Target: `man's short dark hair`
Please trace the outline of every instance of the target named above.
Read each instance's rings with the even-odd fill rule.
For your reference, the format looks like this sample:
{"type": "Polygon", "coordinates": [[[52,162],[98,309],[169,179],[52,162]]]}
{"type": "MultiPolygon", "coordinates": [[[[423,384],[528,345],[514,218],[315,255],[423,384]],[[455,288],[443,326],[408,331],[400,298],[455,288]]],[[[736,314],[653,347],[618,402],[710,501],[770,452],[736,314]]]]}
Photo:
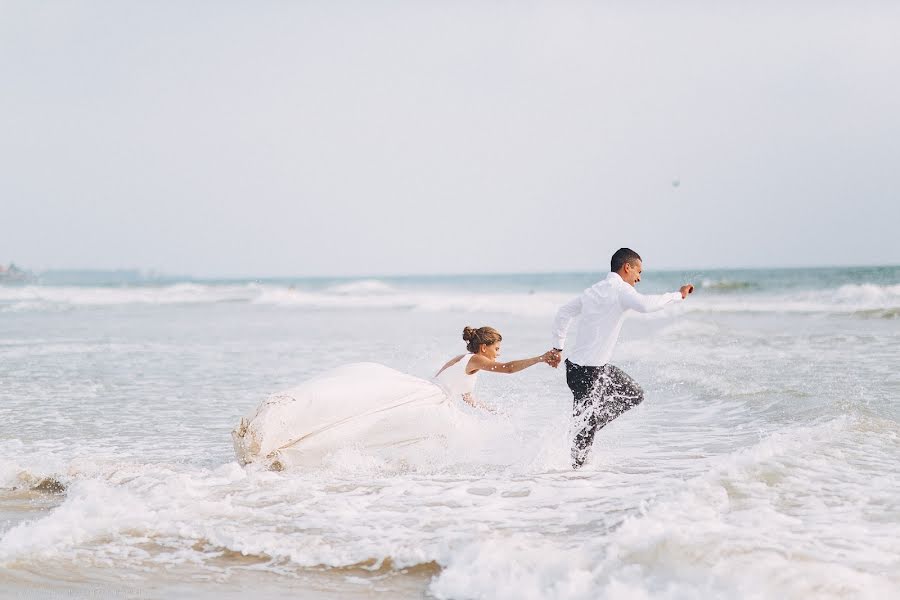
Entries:
{"type": "Polygon", "coordinates": [[[637,261],[642,260],[640,256],[634,251],[628,248],[621,248],[612,255],[611,262],[611,272],[618,272],[626,263],[634,263],[637,261]]]}

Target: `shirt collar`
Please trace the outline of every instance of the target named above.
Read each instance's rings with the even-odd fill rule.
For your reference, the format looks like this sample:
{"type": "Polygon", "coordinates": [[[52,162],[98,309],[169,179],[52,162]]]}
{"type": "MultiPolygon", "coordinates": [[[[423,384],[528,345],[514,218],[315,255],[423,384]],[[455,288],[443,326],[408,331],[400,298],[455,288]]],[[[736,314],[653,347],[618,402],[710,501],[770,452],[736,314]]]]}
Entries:
{"type": "Polygon", "coordinates": [[[624,282],[624,281],[618,273],[614,272],[611,272],[607,275],[606,280],[611,281],[616,281],[624,282]]]}

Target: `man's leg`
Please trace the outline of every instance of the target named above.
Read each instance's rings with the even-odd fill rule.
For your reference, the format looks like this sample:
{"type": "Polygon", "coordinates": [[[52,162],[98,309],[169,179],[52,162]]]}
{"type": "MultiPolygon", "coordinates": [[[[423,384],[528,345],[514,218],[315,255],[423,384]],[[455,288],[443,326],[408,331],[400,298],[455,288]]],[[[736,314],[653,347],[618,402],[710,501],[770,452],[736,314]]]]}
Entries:
{"type": "Polygon", "coordinates": [[[641,403],[644,397],[643,390],[632,378],[619,368],[612,365],[605,365],[599,379],[599,386],[600,400],[595,407],[597,423],[597,430],[601,429],[608,423],[628,410],[641,403]]]}
{"type": "Polygon", "coordinates": [[[573,468],[580,468],[588,457],[596,432],[611,421],[643,401],[643,390],[633,379],[620,369],[609,364],[599,368],[593,367],[583,367],[567,362],[567,380],[575,398],[574,410],[576,434],[572,449],[572,460],[573,468]]]}
{"type": "Polygon", "coordinates": [[[576,432],[573,442],[571,453],[573,468],[577,469],[583,465],[591,448],[596,430],[599,423],[595,408],[597,397],[599,378],[602,369],[595,367],[584,367],[567,360],[566,365],[567,382],[573,393],[573,428],[576,432]]]}
{"type": "Polygon", "coordinates": [[[573,413],[575,420],[576,434],[573,440],[573,445],[571,451],[572,465],[574,469],[581,468],[589,455],[597,428],[598,420],[595,412],[593,409],[593,403],[591,398],[586,398],[583,400],[576,400],[573,413]]]}

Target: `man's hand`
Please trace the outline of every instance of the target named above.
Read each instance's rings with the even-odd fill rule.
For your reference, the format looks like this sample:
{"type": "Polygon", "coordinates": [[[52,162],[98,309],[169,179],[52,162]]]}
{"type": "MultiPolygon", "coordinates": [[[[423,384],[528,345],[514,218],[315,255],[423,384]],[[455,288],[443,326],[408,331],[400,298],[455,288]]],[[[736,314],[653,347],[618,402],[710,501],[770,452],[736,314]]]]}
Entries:
{"type": "Polygon", "coordinates": [[[681,287],[680,290],[682,297],[682,299],[684,299],[690,294],[694,291],[694,286],[691,284],[686,284],[681,287]]]}

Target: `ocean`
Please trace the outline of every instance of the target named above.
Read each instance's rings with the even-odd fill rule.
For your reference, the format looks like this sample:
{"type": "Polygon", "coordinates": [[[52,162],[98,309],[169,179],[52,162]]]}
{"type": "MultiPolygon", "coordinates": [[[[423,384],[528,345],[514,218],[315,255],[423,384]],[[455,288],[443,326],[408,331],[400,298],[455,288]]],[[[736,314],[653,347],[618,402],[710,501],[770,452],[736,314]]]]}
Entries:
{"type": "Polygon", "coordinates": [[[576,473],[569,466],[571,396],[563,372],[541,364],[514,375],[480,374],[477,395],[502,413],[477,415],[477,426],[459,429],[436,450],[387,461],[350,444],[309,468],[276,472],[237,464],[229,431],[269,395],[348,362],[376,362],[426,379],[463,350],[462,327],[489,325],[503,332],[503,360],[533,356],[548,349],[550,324],[556,308],[605,274],[583,273],[319,279],[207,280],[81,273],[46,277],[35,283],[0,286],[0,597],[47,598],[391,598],[489,599],[888,598],[900,593],[900,267],[645,272],[638,291],[655,294],[692,281],[698,290],[680,305],[626,322],[613,360],[644,387],[646,400],[599,432],[590,461],[576,473]]]}

